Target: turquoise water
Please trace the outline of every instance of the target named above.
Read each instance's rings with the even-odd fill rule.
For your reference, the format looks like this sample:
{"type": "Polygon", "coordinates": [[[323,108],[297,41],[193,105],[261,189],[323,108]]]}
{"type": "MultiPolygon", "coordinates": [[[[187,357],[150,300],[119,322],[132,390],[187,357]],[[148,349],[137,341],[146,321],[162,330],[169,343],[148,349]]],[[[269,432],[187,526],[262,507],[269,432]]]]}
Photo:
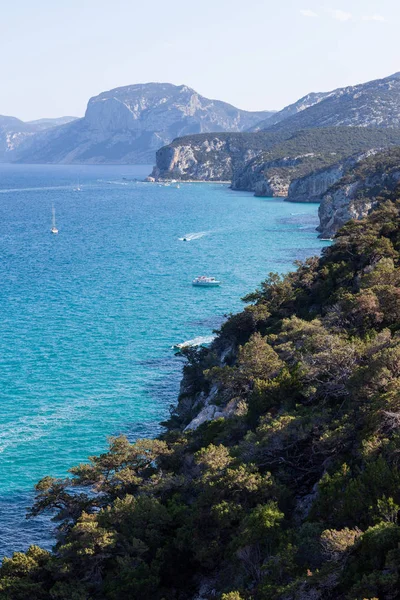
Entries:
{"type": "Polygon", "coordinates": [[[182,184],[179,189],[132,181],[148,174],[150,167],[120,167],[20,166],[0,165],[0,366],[0,555],[9,554],[12,549],[24,549],[31,543],[49,544],[49,529],[45,520],[25,521],[24,510],[31,502],[33,484],[44,475],[64,475],[69,467],[86,460],[88,455],[104,450],[107,436],[123,433],[132,438],[155,435],[171,404],[176,402],[182,364],[170,348],[173,344],[211,333],[222,321],[224,314],[241,309],[240,297],[254,289],[270,270],[289,271],[294,260],[318,253],[325,244],[316,238],[317,212],[316,204],[290,204],[278,199],[253,198],[252,194],[233,192],[226,186],[214,184],[182,184]],[[190,286],[194,275],[211,274],[224,282],[220,289],[201,289],[190,286]],[[55,207],[59,236],[50,235],[52,203],[55,207]],[[196,233],[188,243],[178,239],[196,233]],[[83,191],[73,191],[79,179],[83,191]]]}

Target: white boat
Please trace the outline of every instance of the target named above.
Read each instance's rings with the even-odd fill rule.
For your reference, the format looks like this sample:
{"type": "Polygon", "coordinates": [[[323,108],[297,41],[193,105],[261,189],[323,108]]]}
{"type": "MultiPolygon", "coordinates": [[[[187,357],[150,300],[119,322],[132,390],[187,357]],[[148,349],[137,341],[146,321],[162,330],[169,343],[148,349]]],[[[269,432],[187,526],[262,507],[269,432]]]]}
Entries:
{"type": "Polygon", "coordinates": [[[56,226],[55,211],[55,209],[53,205],[52,207],[52,223],[51,232],[54,234],[58,234],[58,230],[56,226]]]}
{"type": "Polygon", "coordinates": [[[77,184],[73,189],[73,191],[78,192],[82,191],[82,189],[79,181],[79,179],[77,184]]]}
{"type": "Polygon", "coordinates": [[[194,286],[203,287],[216,287],[220,286],[221,282],[217,280],[216,279],[215,277],[199,276],[192,281],[192,285],[194,286]]]}

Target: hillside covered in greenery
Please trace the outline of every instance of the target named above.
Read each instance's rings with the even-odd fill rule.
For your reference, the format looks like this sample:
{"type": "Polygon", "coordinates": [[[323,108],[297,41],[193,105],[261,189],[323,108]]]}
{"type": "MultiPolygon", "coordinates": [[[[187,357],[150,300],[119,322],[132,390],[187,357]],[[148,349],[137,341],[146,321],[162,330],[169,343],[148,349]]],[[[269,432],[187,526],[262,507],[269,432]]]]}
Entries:
{"type": "Polygon", "coordinates": [[[400,128],[354,127],[332,127],[330,128],[317,128],[293,132],[285,131],[270,131],[231,133],[220,133],[198,134],[176,138],[173,142],[157,151],[157,164],[152,174],[156,179],[207,180],[232,180],[233,189],[246,189],[253,192],[256,182],[275,176],[281,177],[288,185],[292,180],[318,171],[340,162],[347,158],[367,151],[373,148],[386,148],[400,145],[400,128]]]}
{"type": "Polygon", "coordinates": [[[37,484],[37,498],[31,515],[53,510],[59,529],[59,541],[53,553],[33,547],[4,561],[0,571],[0,598],[6,600],[191,600],[195,598],[230,600],[334,600],[391,599],[400,598],[400,237],[400,201],[395,193],[362,221],[347,224],[321,258],[310,258],[284,277],[271,274],[258,290],[247,297],[244,311],[229,318],[210,350],[188,351],[181,396],[161,438],[130,443],[124,438],[111,439],[109,451],[71,470],[70,478],[63,480],[47,477],[37,484]],[[185,428],[207,402],[215,404],[224,415],[193,430],[185,428]]]}

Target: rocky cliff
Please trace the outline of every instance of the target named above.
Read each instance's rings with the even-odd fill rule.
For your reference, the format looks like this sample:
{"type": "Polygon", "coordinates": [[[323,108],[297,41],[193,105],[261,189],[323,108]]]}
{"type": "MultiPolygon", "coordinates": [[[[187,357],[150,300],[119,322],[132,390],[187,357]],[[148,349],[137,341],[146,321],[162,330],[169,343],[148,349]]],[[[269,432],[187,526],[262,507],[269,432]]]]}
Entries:
{"type": "Polygon", "coordinates": [[[230,181],[234,173],[241,169],[270,143],[269,134],[259,133],[195,135],[178,138],[172,143],[158,150],[156,156],[156,164],[150,178],[158,179],[205,180],[211,181],[216,180],[230,181]]]}
{"type": "Polygon", "coordinates": [[[393,129],[336,127],[332,128],[310,129],[292,133],[271,131],[193,135],[177,139],[157,152],[156,165],[151,175],[153,179],[163,179],[232,180],[232,189],[251,191],[260,196],[288,196],[295,201],[297,193],[299,201],[316,201],[343,173],[333,165],[337,165],[353,155],[365,152],[372,148],[400,145],[400,129],[393,129]],[[318,178],[300,181],[294,186],[293,181],[300,179],[318,173],[318,178]],[[327,170],[324,175],[319,174],[322,170],[327,170]]]}
{"type": "Polygon", "coordinates": [[[90,99],[84,118],[74,122],[63,125],[55,130],[36,135],[20,148],[15,158],[18,162],[49,163],[136,163],[153,164],[156,150],[179,136],[195,133],[226,131],[245,131],[269,112],[247,112],[220,101],[207,99],[185,85],[177,86],[165,83],[148,83],[117,88],[90,99]]]}
{"type": "Polygon", "coordinates": [[[366,217],[387,193],[391,193],[398,188],[400,180],[400,149],[396,148],[382,153],[374,153],[362,160],[346,166],[343,177],[322,195],[319,210],[320,225],[318,229],[321,237],[332,237],[348,221],[352,219],[357,220],[366,217]]]}

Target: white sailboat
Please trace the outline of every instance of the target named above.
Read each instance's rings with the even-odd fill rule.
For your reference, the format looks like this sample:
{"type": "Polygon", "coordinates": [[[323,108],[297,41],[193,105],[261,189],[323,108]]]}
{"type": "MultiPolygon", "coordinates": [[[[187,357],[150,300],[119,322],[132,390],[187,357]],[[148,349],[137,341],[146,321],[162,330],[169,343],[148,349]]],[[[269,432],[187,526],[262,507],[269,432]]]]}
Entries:
{"type": "Polygon", "coordinates": [[[54,234],[58,234],[58,230],[56,226],[55,211],[55,209],[53,205],[52,207],[52,223],[51,232],[54,234]]]}
{"type": "Polygon", "coordinates": [[[82,187],[81,187],[79,179],[78,180],[77,184],[73,189],[73,191],[78,192],[82,191],[82,187]]]}

